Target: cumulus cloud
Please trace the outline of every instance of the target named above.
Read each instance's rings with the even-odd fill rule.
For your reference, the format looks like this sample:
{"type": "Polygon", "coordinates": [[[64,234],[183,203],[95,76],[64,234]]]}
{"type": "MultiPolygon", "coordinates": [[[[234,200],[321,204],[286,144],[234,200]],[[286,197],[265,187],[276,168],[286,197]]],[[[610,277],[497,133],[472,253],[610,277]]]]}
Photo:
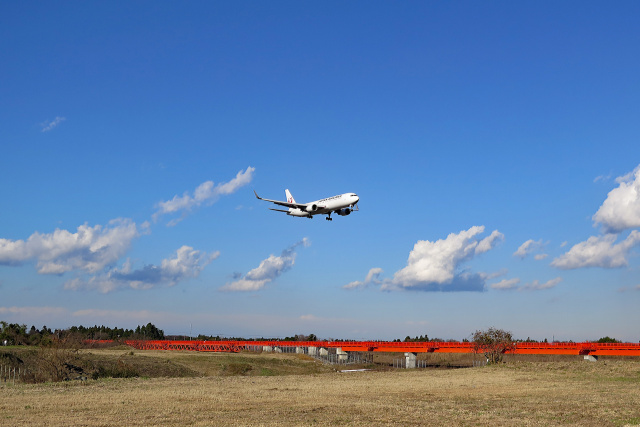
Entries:
{"type": "Polygon", "coordinates": [[[66,120],[66,118],[57,116],[54,120],[50,121],[51,120],[47,120],[40,124],[41,128],[41,132],[47,132],[52,130],[56,127],[62,122],[66,120]]]}
{"type": "Polygon", "coordinates": [[[383,290],[406,289],[432,291],[483,291],[488,274],[480,273],[471,273],[467,271],[461,271],[462,265],[476,256],[491,250],[504,237],[502,233],[494,231],[486,238],[479,240],[477,236],[484,232],[484,226],[474,226],[468,230],[450,234],[446,239],[433,242],[429,241],[418,241],[409,255],[407,266],[395,273],[393,279],[385,281],[382,286],[383,290]]]}
{"type": "MultiPolygon", "coordinates": [[[[542,249],[544,245],[542,240],[536,241],[529,239],[520,246],[513,255],[519,257],[523,259],[529,255],[542,249]]],[[[537,260],[541,260],[547,257],[547,254],[536,254],[533,258],[537,260]]]]}
{"type": "Polygon", "coordinates": [[[62,274],[69,271],[78,270],[94,273],[116,262],[128,250],[133,239],[140,235],[135,223],[128,219],[116,219],[109,222],[107,226],[96,225],[91,227],[86,224],[78,227],[75,233],[65,230],[56,229],[53,233],[46,234],[35,232],[26,240],[18,240],[0,239],[0,264],[9,265],[19,265],[27,261],[36,260],[38,274],[62,274]]]}
{"type": "Polygon", "coordinates": [[[383,271],[381,268],[373,268],[369,270],[369,271],[364,281],[354,281],[342,287],[345,289],[353,289],[364,288],[371,284],[375,284],[378,285],[382,283],[380,276],[383,271]]]}
{"type": "Polygon", "coordinates": [[[173,225],[182,220],[189,211],[204,204],[212,204],[216,202],[221,195],[226,195],[231,194],[241,187],[251,182],[255,168],[249,167],[244,171],[239,171],[235,177],[228,182],[215,185],[213,181],[207,181],[201,184],[194,190],[193,194],[186,192],[181,196],[176,195],[170,200],[160,202],[155,206],[157,210],[153,215],[154,222],[162,215],[182,212],[182,217],[169,222],[168,225],[173,225]]]}
{"type": "Polygon", "coordinates": [[[640,164],[634,171],[624,176],[617,178],[618,187],[609,192],[606,199],[593,217],[594,222],[601,224],[605,233],[618,233],[627,229],[640,227],[640,164]]]}
{"type": "Polygon", "coordinates": [[[97,290],[103,293],[107,293],[119,289],[127,288],[136,289],[149,289],[161,286],[170,287],[183,280],[198,277],[204,267],[219,256],[219,251],[209,254],[196,250],[188,246],[183,246],[178,249],[173,257],[161,261],[161,266],[147,265],[140,269],[133,270],[131,261],[127,260],[121,269],[114,268],[102,274],[93,276],[88,279],[76,278],[64,284],[64,288],[68,290],[97,290]]]}
{"type": "Polygon", "coordinates": [[[632,248],[640,243],[640,232],[633,230],[626,239],[615,245],[618,236],[614,234],[609,234],[602,236],[592,236],[586,242],[582,242],[575,245],[566,253],[554,259],[550,265],[562,269],[572,269],[588,267],[615,268],[623,267],[628,265],[627,257],[632,248]]]}
{"type": "Polygon", "coordinates": [[[295,249],[301,245],[307,248],[310,244],[309,239],[305,238],[302,241],[298,242],[282,251],[280,256],[271,255],[266,259],[261,262],[259,266],[248,272],[244,277],[224,285],[220,290],[235,291],[254,291],[262,289],[268,283],[272,281],[288,270],[292,268],[295,262],[296,254],[295,249]]]}
{"type": "Polygon", "coordinates": [[[606,199],[593,216],[594,225],[598,224],[602,226],[603,235],[589,237],[587,241],[576,244],[566,253],[556,258],[551,262],[552,266],[562,269],[573,269],[590,267],[611,268],[620,268],[628,265],[628,256],[632,249],[640,243],[640,234],[639,230],[634,230],[622,241],[616,244],[619,234],[628,229],[640,227],[640,164],[633,171],[615,179],[619,186],[609,192],[606,199]]]}

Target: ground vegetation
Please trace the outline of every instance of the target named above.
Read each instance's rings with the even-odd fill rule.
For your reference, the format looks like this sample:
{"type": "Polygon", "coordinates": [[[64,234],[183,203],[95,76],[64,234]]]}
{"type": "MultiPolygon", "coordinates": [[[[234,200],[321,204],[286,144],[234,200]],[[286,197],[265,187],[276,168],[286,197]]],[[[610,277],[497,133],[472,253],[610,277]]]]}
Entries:
{"type": "Polygon", "coordinates": [[[0,385],[0,425],[99,426],[122,424],[133,426],[160,425],[170,426],[249,425],[422,425],[426,424],[467,425],[551,425],[628,426],[640,424],[640,360],[633,358],[602,358],[596,363],[587,362],[576,356],[539,360],[531,356],[523,360],[508,354],[506,365],[456,369],[389,369],[345,373],[297,354],[229,354],[168,351],[134,352],[126,348],[81,350],[106,360],[120,359],[142,371],[144,365],[180,367],[181,377],[165,376],[104,379],[41,384],[0,385]]]}

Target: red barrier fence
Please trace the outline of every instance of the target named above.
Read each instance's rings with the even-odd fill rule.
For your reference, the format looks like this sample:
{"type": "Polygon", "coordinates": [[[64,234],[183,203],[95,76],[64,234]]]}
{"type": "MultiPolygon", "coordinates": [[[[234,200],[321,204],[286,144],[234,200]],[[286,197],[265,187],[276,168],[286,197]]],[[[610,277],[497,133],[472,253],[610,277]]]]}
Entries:
{"type": "MultiPolygon", "coordinates": [[[[126,340],[125,344],[140,350],[178,350],[224,352],[238,352],[242,350],[263,347],[281,348],[292,347],[340,348],[344,351],[397,352],[402,353],[406,352],[417,353],[433,352],[438,353],[473,353],[473,343],[469,342],[395,342],[373,341],[199,341],[139,340],[126,340]]],[[[515,343],[513,350],[507,351],[512,354],[581,355],[640,356],[640,344],[632,343],[562,343],[558,342],[550,343],[527,343],[515,343]]]]}

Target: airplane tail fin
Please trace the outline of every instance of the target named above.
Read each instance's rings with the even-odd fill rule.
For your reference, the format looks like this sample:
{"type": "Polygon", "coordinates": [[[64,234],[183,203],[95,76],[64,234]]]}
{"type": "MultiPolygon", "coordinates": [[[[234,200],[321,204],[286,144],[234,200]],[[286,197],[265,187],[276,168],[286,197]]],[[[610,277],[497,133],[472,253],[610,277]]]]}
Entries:
{"type": "Polygon", "coordinates": [[[293,197],[288,189],[285,189],[286,199],[288,203],[296,203],[293,197]]]}

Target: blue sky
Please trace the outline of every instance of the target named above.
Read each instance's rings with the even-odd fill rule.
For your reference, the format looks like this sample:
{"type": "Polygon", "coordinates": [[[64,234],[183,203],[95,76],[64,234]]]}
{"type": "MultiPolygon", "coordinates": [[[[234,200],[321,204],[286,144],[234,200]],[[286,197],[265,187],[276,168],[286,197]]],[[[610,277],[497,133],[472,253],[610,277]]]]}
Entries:
{"type": "Polygon", "coordinates": [[[638,2],[350,2],[137,2],[4,3],[0,8],[0,142],[0,320],[57,328],[98,324],[130,328],[151,322],[168,333],[259,337],[314,333],[323,338],[392,339],[418,335],[460,339],[489,326],[511,330],[517,338],[590,340],[607,335],[629,341],[640,341],[640,110],[638,2]],[[330,221],[289,217],[272,211],[252,194],[282,200],[287,187],[299,203],[353,191],[360,196],[359,212],[330,221]],[[240,281],[251,281],[250,291],[234,291],[240,281]]]}

